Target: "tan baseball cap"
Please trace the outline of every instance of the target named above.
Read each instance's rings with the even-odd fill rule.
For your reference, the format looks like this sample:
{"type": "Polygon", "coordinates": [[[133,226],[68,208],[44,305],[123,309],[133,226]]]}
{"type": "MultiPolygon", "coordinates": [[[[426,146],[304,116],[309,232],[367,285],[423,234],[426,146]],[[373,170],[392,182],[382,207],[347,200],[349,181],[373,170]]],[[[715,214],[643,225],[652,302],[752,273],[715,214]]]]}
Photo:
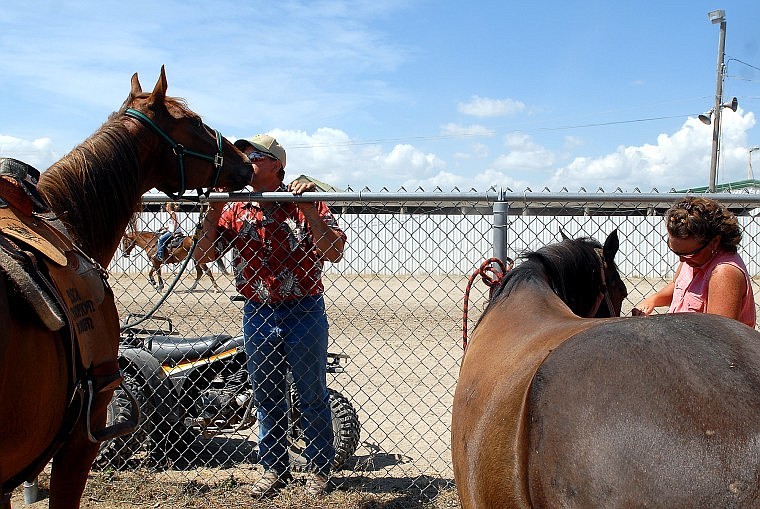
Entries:
{"type": "Polygon", "coordinates": [[[284,168],[286,164],[286,153],[284,148],[279,144],[275,138],[265,134],[259,134],[249,138],[242,138],[235,141],[234,145],[239,149],[243,150],[246,146],[250,145],[256,150],[272,156],[279,160],[284,168]]]}

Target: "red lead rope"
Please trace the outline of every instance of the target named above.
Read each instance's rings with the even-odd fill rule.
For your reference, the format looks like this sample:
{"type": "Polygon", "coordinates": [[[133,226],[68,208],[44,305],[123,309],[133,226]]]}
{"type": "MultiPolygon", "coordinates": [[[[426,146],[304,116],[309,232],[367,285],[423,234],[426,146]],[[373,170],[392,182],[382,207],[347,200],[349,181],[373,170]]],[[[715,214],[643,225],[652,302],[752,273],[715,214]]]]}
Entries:
{"type": "Polygon", "coordinates": [[[476,276],[480,275],[484,283],[490,287],[489,294],[489,301],[492,296],[495,289],[499,287],[503,278],[514,266],[514,262],[511,258],[507,257],[507,264],[497,258],[492,258],[488,259],[481,264],[480,268],[474,271],[469,280],[465,290],[463,310],[463,325],[462,329],[463,335],[463,350],[466,350],[468,338],[467,337],[467,327],[469,304],[469,293],[476,276]],[[498,264],[499,272],[495,270],[494,264],[498,264]]]}

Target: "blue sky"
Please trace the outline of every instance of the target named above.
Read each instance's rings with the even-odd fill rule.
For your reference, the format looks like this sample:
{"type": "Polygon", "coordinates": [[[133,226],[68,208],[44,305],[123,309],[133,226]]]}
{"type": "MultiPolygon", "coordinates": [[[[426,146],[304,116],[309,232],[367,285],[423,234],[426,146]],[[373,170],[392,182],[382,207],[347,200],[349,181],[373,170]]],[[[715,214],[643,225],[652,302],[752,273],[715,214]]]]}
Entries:
{"type": "MultiPolygon", "coordinates": [[[[153,88],[162,64],[166,66],[170,95],[181,97],[212,126],[231,139],[268,131],[288,150],[287,178],[304,173],[345,189],[486,190],[491,186],[522,190],[666,190],[708,185],[712,129],[696,119],[715,104],[719,27],[709,22],[707,12],[723,8],[727,18],[724,103],[737,96],[738,112],[722,109],[722,152],[717,183],[748,178],[749,148],[760,145],[760,129],[755,124],[760,101],[760,3],[756,0],[607,1],[449,2],[428,0],[288,1],[131,1],[3,0],[0,4],[0,157],[14,157],[44,169],[90,135],[127,97],[131,75],[137,71],[144,89],[153,88]]],[[[760,179],[760,153],[753,154],[760,179]]]]}

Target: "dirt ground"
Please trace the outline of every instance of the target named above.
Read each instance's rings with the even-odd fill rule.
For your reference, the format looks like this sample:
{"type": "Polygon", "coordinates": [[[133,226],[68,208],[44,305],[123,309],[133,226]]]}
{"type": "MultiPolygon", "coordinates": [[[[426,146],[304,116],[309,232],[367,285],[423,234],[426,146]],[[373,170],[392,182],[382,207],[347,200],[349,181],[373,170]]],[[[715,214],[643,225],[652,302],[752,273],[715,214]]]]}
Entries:
{"type": "MultiPolygon", "coordinates": [[[[361,425],[360,447],[344,469],[334,473],[332,480],[334,491],[319,502],[303,497],[298,483],[271,502],[257,503],[256,507],[458,508],[450,457],[450,411],[462,349],[462,306],[467,277],[369,277],[340,275],[326,277],[326,298],[331,325],[331,351],[346,353],[351,357],[344,373],[329,376],[328,385],[348,397],[358,412],[361,425]]],[[[92,472],[81,507],[104,509],[135,507],[251,507],[250,488],[262,472],[252,461],[256,436],[226,437],[227,444],[204,461],[185,469],[92,472]]],[[[185,276],[159,309],[158,314],[171,317],[179,335],[238,334],[241,317],[240,304],[229,300],[235,293],[230,276],[215,274],[224,292],[214,292],[209,281],[203,279],[200,290],[185,292],[192,280],[185,276]]],[[[110,281],[119,303],[122,319],[127,321],[129,313],[147,313],[162,296],[149,286],[143,274],[117,274],[110,281]]],[[[630,296],[623,309],[624,314],[659,282],[628,280],[630,296]]],[[[482,283],[475,283],[470,298],[469,330],[481,313],[487,291],[482,283]]],[[[23,506],[22,489],[16,490],[13,503],[23,506]]],[[[46,498],[27,507],[39,509],[48,507],[46,498]]],[[[47,475],[39,477],[43,498],[47,484],[47,475]]]]}

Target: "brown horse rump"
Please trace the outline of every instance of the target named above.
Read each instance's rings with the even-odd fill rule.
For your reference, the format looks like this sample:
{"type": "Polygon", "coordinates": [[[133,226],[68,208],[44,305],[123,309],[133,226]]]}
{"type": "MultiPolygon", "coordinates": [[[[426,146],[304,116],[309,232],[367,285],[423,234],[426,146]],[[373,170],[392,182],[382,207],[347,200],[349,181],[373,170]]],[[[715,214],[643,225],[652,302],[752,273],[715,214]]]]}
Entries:
{"type": "Polygon", "coordinates": [[[558,507],[606,507],[757,507],[760,493],[760,334],[737,321],[714,315],[687,313],[609,321],[572,336],[550,353],[535,374],[528,397],[526,421],[530,423],[527,442],[530,500],[535,506],[558,507]]]}

